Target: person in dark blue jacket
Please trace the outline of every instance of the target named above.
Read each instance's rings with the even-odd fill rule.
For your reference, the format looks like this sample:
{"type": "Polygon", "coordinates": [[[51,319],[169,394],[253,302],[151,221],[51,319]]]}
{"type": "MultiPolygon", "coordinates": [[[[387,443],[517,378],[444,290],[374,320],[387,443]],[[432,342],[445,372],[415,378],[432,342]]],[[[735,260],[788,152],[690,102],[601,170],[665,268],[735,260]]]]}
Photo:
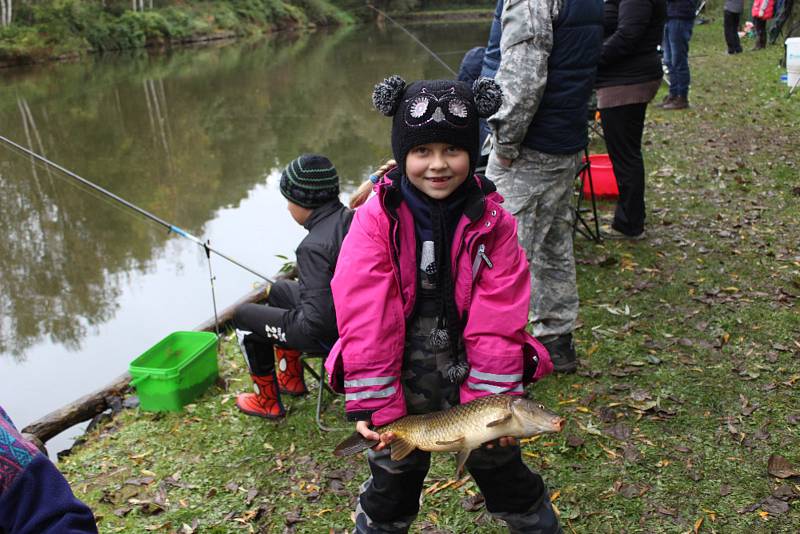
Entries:
{"type": "Polygon", "coordinates": [[[666,5],[667,20],[665,26],[662,46],[663,50],[663,60],[669,72],[669,93],[660,106],[666,110],[677,110],[689,108],[688,97],[690,82],[690,70],[688,57],[689,51],[689,44],[693,29],[696,9],[694,0],[667,0],[666,5]]]}
{"type": "Polygon", "coordinates": [[[90,509],[74,496],[67,481],[51,461],[32,444],[21,436],[4,410],[0,406],[0,534],[76,534],[97,533],[94,517],[90,509]]]}
{"type": "Polygon", "coordinates": [[[496,184],[505,201],[503,206],[517,218],[519,241],[526,250],[532,276],[531,315],[533,333],[548,349],[556,372],[576,372],[578,365],[573,339],[579,305],[572,237],[574,214],[572,203],[574,182],[583,152],[588,143],[587,119],[589,103],[602,46],[603,30],[603,0],[522,0],[504,3],[501,13],[500,64],[495,78],[503,90],[503,105],[488,121],[492,131],[492,146],[485,175],[496,184]]]}
{"type": "MultiPolygon", "coordinates": [[[[483,61],[480,76],[494,79],[500,64],[501,58],[500,43],[502,31],[502,16],[504,0],[498,0],[496,5],[489,37],[487,43],[484,49],[483,61]]],[[[479,141],[482,148],[491,131],[486,119],[480,119],[479,124],[480,128],[479,141]]],[[[484,172],[488,158],[489,150],[482,149],[478,167],[479,172],[484,172]]]]}
{"type": "Polygon", "coordinates": [[[480,77],[484,59],[485,47],[474,47],[466,52],[461,62],[458,74],[457,79],[470,85],[470,86],[480,77]]]}

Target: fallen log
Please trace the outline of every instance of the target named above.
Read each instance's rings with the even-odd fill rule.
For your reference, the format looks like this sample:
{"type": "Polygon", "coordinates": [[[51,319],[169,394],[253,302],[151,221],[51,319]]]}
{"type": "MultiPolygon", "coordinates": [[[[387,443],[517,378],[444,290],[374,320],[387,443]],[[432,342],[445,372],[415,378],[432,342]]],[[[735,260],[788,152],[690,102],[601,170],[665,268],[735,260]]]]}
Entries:
{"type": "MultiPolygon", "coordinates": [[[[70,427],[90,419],[110,408],[110,399],[123,397],[128,390],[131,377],[126,371],[101,389],[81,397],[69,404],[48,414],[23,428],[20,432],[36,444],[43,444],[70,427]]],[[[236,302],[224,309],[218,314],[217,319],[221,329],[231,321],[236,308],[245,303],[262,302],[266,299],[265,287],[261,286],[254,289],[236,302]]],[[[216,323],[213,317],[196,326],[195,331],[216,331],[216,323]]]]}
{"type": "Polygon", "coordinates": [[[20,433],[35,436],[40,442],[45,443],[50,439],[68,428],[91,418],[104,411],[108,408],[108,398],[112,396],[121,397],[128,386],[131,378],[130,374],[126,372],[101,389],[86,395],[59,409],[52,412],[23,428],[20,433]]]}

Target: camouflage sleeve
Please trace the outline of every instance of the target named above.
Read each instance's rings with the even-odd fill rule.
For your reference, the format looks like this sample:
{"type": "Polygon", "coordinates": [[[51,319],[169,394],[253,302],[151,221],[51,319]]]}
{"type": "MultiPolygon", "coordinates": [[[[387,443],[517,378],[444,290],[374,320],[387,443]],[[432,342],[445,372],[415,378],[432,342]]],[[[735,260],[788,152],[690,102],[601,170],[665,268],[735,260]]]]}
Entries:
{"type": "Polygon", "coordinates": [[[502,16],[501,61],[496,77],[503,90],[504,96],[502,108],[488,120],[494,135],[494,147],[498,156],[513,160],[518,156],[520,145],[537,110],[547,82],[547,65],[553,42],[553,22],[558,16],[562,0],[507,0],[502,16]]]}

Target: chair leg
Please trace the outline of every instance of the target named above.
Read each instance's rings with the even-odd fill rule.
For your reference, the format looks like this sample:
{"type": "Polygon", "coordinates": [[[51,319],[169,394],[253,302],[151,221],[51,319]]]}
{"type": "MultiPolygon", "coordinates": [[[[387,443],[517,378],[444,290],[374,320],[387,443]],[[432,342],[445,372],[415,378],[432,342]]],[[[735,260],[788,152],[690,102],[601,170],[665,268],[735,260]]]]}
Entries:
{"type": "Polygon", "coordinates": [[[329,429],[322,423],[322,406],[323,396],[325,388],[324,373],[325,373],[324,366],[324,359],[321,359],[320,374],[322,378],[319,382],[316,409],[316,414],[315,414],[317,426],[321,429],[320,430],[326,431],[329,429]]]}
{"type": "Polygon", "coordinates": [[[600,242],[602,238],[599,229],[599,222],[597,214],[596,200],[591,173],[591,164],[587,146],[584,150],[584,156],[585,162],[581,164],[577,175],[579,186],[578,197],[575,210],[575,219],[573,222],[573,237],[576,232],[595,242],[600,242]],[[591,210],[594,220],[594,232],[590,227],[583,215],[584,211],[589,211],[589,208],[582,208],[583,190],[584,184],[587,179],[590,191],[591,210]]]}
{"type": "Polygon", "coordinates": [[[324,357],[320,358],[319,370],[314,369],[314,367],[307,362],[308,356],[304,356],[300,359],[303,361],[304,367],[314,378],[317,382],[318,389],[315,416],[315,420],[318,427],[321,431],[336,431],[345,429],[334,427],[329,427],[324,424],[322,420],[324,391],[327,389],[333,396],[337,394],[327,383],[325,379],[325,369],[324,365],[325,361],[324,357]]]}

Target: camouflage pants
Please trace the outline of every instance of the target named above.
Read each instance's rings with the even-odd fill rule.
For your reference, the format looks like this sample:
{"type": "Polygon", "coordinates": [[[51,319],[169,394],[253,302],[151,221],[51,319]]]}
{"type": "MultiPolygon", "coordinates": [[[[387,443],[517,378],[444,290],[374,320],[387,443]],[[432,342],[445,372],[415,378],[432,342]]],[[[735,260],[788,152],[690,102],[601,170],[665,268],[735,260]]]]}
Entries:
{"type": "MultiPolygon", "coordinates": [[[[485,498],[486,507],[493,517],[508,524],[509,532],[515,534],[562,534],[561,529],[540,476],[529,469],[522,460],[519,447],[496,447],[492,449],[479,448],[471,453],[466,466],[485,498]]],[[[416,450],[401,461],[391,461],[389,448],[379,452],[368,451],[368,459],[372,476],[362,484],[355,512],[355,534],[392,534],[408,532],[417,515],[423,499],[423,484],[430,465],[431,453],[416,450]]]]}
{"type": "Polygon", "coordinates": [[[572,230],[574,218],[572,199],[575,178],[580,160],[580,153],[572,155],[550,155],[521,146],[519,156],[508,169],[500,165],[494,152],[490,154],[486,175],[497,185],[498,190],[505,198],[504,207],[517,217],[519,241],[525,250],[530,266],[532,280],[531,303],[531,314],[534,335],[546,341],[560,335],[573,332],[579,305],[577,289],[572,230]]]}
{"type": "Polygon", "coordinates": [[[450,408],[459,403],[459,386],[450,382],[447,376],[447,370],[452,361],[452,357],[449,347],[434,347],[429,336],[439,320],[435,317],[428,317],[417,315],[409,325],[407,331],[402,370],[402,381],[408,414],[422,414],[450,408]]]}
{"type": "MultiPolygon", "coordinates": [[[[542,479],[523,463],[519,447],[497,447],[473,451],[465,465],[486,497],[487,509],[495,516],[507,522],[511,532],[553,534],[559,533],[557,521],[550,508],[550,516],[541,512],[543,503],[549,504],[542,479]]],[[[356,533],[365,534],[405,533],[409,530],[419,511],[424,481],[430,466],[431,453],[417,450],[402,460],[392,461],[389,448],[379,452],[368,450],[368,460],[372,476],[362,484],[356,508],[356,533]]],[[[447,379],[446,370],[451,361],[448,351],[434,348],[430,342],[430,332],[437,322],[434,317],[418,317],[408,326],[402,378],[408,413],[425,413],[448,408],[458,403],[458,387],[447,379]]]]}

